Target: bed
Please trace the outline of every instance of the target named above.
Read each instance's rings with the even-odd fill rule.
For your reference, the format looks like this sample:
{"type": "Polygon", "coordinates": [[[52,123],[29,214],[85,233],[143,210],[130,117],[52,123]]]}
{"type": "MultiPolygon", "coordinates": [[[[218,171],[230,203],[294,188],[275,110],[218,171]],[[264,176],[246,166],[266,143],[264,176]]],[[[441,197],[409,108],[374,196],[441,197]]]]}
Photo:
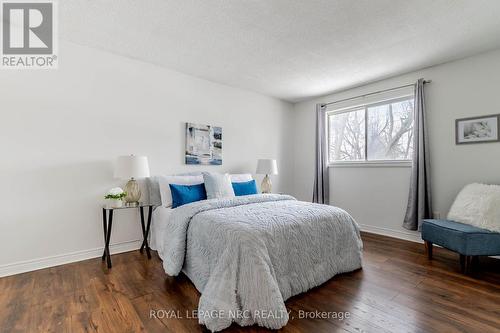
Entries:
{"type": "Polygon", "coordinates": [[[214,199],[198,201],[175,208],[159,207],[154,210],[151,240],[152,246],[163,260],[163,266],[167,275],[176,276],[182,271],[187,275],[201,294],[198,310],[199,323],[205,325],[210,331],[218,331],[228,327],[234,322],[242,326],[255,324],[271,329],[278,329],[287,324],[289,317],[284,301],[293,296],[306,291],[325,282],[337,274],[359,269],[362,264],[362,243],[357,224],[347,212],[335,207],[298,201],[291,196],[274,194],[258,194],[230,198],[214,199]]]}

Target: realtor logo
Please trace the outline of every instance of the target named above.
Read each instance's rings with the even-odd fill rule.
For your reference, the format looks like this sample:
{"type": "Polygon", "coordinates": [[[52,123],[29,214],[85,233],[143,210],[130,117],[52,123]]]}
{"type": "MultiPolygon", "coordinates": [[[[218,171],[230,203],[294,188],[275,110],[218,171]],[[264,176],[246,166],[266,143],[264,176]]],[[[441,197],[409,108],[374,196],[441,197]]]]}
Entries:
{"type": "Polygon", "coordinates": [[[50,1],[29,2],[3,1],[2,6],[2,68],[57,68],[57,57],[55,54],[55,26],[54,3],[50,1]]]}

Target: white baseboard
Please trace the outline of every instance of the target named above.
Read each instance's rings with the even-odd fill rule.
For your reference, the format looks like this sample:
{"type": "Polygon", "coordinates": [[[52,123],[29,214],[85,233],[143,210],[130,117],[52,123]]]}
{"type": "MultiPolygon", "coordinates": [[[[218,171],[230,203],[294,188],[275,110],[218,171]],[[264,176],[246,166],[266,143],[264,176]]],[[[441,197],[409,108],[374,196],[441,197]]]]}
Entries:
{"type": "MultiPolygon", "coordinates": [[[[103,247],[93,249],[85,250],[59,255],[41,258],[14,263],[0,266],[0,277],[12,275],[60,265],[94,258],[101,257],[103,252],[103,247]]],[[[115,254],[139,249],[142,243],[142,240],[133,240],[109,245],[111,254],[115,254]]]]}
{"type": "MultiPolygon", "coordinates": [[[[0,277],[8,276],[36,270],[94,258],[102,257],[103,247],[98,248],[73,252],[71,253],[24,261],[0,266],[0,277]]],[[[414,232],[397,230],[369,225],[360,224],[360,229],[367,232],[396,238],[419,243],[423,243],[419,232],[414,232]]],[[[110,245],[110,252],[114,254],[136,250],[141,246],[143,240],[134,240],[110,245]]]]}
{"type": "Polygon", "coordinates": [[[391,237],[410,241],[419,243],[423,243],[423,240],[421,239],[420,232],[414,231],[415,232],[408,231],[396,230],[388,228],[369,225],[359,224],[361,230],[367,232],[391,237]]]}

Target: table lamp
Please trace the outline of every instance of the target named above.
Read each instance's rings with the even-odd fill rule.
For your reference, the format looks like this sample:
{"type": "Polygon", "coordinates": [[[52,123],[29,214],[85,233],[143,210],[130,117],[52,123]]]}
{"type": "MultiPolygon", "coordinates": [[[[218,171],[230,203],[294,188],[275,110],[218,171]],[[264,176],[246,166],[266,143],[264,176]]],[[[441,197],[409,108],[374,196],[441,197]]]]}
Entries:
{"type": "Polygon", "coordinates": [[[147,156],[139,156],[132,155],[128,156],[119,156],[116,161],[114,176],[121,179],[129,179],[124,189],[127,194],[125,198],[125,201],[128,206],[137,206],[141,197],[141,192],[136,179],[148,177],[150,176],[148,161],[147,156]]]}
{"type": "Polygon", "coordinates": [[[259,174],[265,174],[265,176],[262,182],[261,187],[261,192],[264,193],[271,193],[272,187],[272,183],[270,178],[269,175],[277,175],[278,173],[277,164],[276,160],[272,159],[259,159],[258,161],[256,173],[259,174]]]}

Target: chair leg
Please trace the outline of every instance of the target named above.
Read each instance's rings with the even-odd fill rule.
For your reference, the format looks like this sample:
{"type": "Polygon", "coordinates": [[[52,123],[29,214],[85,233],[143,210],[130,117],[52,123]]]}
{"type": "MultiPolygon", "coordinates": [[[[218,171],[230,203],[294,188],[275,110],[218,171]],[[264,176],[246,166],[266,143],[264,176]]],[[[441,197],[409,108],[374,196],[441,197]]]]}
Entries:
{"type": "Polygon", "coordinates": [[[469,256],[470,260],[468,270],[469,268],[469,272],[477,269],[477,267],[479,263],[479,256],[469,256]]]}
{"type": "Polygon", "coordinates": [[[433,251],[433,244],[431,242],[427,241],[425,241],[425,247],[428,258],[430,260],[432,259],[433,251]]]}
{"type": "Polygon", "coordinates": [[[466,275],[467,274],[471,273],[472,267],[473,256],[467,256],[466,275]]]}
{"type": "Polygon", "coordinates": [[[467,274],[470,273],[471,269],[472,269],[473,265],[477,263],[477,256],[469,256],[460,254],[460,259],[461,269],[463,274],[467,274]]]}
{"type": "Polygon", "coordinates": [[[472,256],[472,263],[471,261],[472,267],[478,268],[477,267],[479,264],[479,256],[472,256]]]}
{"type": "Polygon", "coordinates": [[[466,268],[467,268],[466,266],[467,262],[466,258],[467,256],[460,254],[460,260],[461,272],[465,274],[466,272],[466,268]]]}

